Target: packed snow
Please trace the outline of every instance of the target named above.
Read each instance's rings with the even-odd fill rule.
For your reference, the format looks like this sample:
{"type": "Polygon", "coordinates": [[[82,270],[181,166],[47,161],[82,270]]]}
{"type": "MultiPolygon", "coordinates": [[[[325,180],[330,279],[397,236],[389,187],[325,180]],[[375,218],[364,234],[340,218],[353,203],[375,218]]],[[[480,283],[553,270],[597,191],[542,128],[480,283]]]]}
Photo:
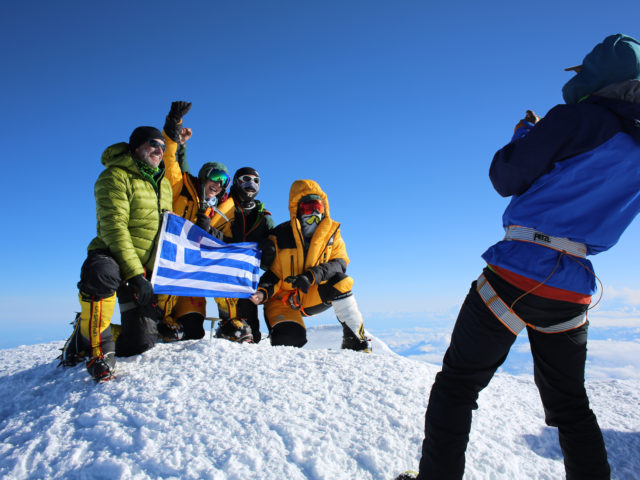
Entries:
{"type": "MultiPolygon", "coordinates": [[[[309,328],[309,344],[304,348],[272,347],[266,342],[241,345],[218,339],[161,344],[139,356],[119,360],[116,380],[95,385],[82,365],[65,369],[56,367],[62,341],[0,350],[0,478],[11,479],[250,479],[390,480],[405,470],[417,468],[423,432],[423,418],[429,391],[440,365],[399,356],[374,336],[372,355],[340,350],[341,327],[332,325],[309,328]]],[[[531,376],[499,373],[481,395],[467,454],[466,479],[564,479],[564,470],[556,430],[545,426],[540,401],[531,376]]],[[[640,479],[640,379],[588,379],[587,388],[605,438],[614,479],[640,479]]]]}

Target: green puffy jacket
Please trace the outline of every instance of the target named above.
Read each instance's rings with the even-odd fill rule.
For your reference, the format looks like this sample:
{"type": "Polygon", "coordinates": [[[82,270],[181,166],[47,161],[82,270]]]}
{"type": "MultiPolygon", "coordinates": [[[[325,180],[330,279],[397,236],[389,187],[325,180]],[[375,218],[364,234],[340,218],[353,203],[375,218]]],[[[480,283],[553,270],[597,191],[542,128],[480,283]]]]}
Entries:
{"type": "Polygon", "coordinates": [[[143,273],[145,268],[151,272],[155,256],[155,249],[162,218],[161,211],[172,209],[172,190],[169,181],[161,177],[157,186],[151,177],[144,177],[131,155],[127,143],[119,143],[109,147],[104,151],[101,161],[106,168],[97,179],[94,190],[96,201],[97,225],[97,235],[88,246],[88,250],[108,249],[120,266],[122,278],[126,280],[143,273]]]}

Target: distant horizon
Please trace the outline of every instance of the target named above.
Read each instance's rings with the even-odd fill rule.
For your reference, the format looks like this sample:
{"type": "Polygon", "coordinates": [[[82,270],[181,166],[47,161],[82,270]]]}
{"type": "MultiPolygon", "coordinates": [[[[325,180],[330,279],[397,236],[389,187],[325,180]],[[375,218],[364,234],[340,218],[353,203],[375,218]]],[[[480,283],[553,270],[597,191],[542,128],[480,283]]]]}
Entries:
{"type": "MultiPolygon", "coordinates": [[[[597,312],[589,315],[590,321],[587,364],[585,374],[587,379],[603,379],[607,378],[640,380],[640,323],[635,315],[608,317],[604,311],[601,316],[597,312]]],[[[396,318],[394,323],[388,319],[375,318],[364,321],[368,332],[398,355],[440,367],[443,359],[456,318],[420,319],[405,317],[396,318]]],[[[534,372],[527,334],[523,331],[518,337],[505,362],[499,371],[507,374],[531,376],[534,372]]],[[[315,317],[310,317],[305,320],[309,330],[337,327],[339,324],[329,311],[315,317]]],[[[67,337],[38,342],[34,341],[9,345],[4,340],[0,340],[0,350],[54,342],[63,342],[67,337]]],[[[210,321],[205,321],[206,333],[203,342],[209,341],[210,331],[210,321]]],[[[266,327],[262,321],[263,342],[268,343],[266,327]]],[[[181,342],[171,344],[180,349],[181,342]]]]}

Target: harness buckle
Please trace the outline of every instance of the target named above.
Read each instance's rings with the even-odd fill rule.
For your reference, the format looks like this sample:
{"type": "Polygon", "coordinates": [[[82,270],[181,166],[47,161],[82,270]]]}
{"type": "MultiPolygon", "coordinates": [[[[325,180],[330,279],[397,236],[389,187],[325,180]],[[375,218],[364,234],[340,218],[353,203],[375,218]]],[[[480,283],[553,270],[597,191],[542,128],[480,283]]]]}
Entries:
{"type": "Polygon", "coordinates": [[[288,303],[290,307],[294,310],[300,310],[301,306],[301,304],[300,295],[298,289],[294,289],[283,299],[283,303],[288,303]]]}

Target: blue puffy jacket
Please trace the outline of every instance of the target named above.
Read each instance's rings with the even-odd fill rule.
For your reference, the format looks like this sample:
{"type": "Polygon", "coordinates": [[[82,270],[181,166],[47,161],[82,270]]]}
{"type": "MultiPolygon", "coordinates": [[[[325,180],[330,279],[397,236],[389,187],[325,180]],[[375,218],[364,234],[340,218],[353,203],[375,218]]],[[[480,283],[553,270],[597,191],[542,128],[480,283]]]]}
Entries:
{"type": "MultiPolygon", "coordinates": [[[[640,210],[640,104],[592,95],[580,103],[556,106],[530,131],[517,131],[512,142],[497,152],[490,167],[490,177],[495,189],[503,196],[514,196],[503,215],[503,226],[516,225],[530,227],[551,236],[563,237],[586,244],[588,254],[593,255],[611,248],[640,210]]],[[[534,280],[542,282],[553,270],[558,260],[558,252],[540,245],[516,241],[501,241],[489,248],[482,256],[486,262],[534,280]]],[[[578,259],[584,266],[579,265],[574,258],[562,256],[554,274],[544,283],[549,286],[587,295],[595,293],[596,287],[592,264],[587,259],[578,259]]]]}

